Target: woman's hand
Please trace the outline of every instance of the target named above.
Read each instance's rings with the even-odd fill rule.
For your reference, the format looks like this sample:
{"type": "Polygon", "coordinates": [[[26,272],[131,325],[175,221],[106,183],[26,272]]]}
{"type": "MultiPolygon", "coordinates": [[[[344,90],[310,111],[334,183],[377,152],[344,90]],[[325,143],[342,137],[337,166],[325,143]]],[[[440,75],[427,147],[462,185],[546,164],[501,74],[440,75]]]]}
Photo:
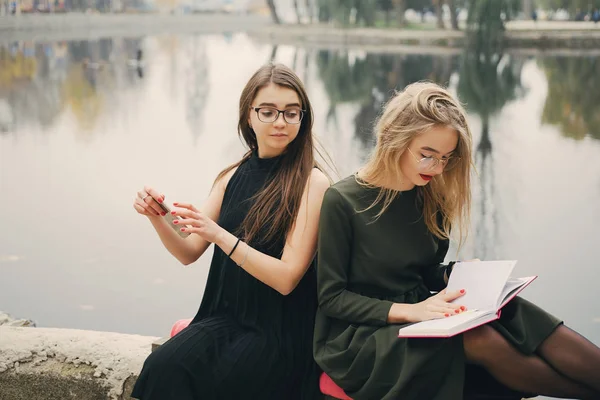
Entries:
{"type": "Polygon", "coordinates": [[[218,240],[220,236],[225,230],[221,227],[208,216],[195,208],[192,204],[186,203],[172,203],[176,208],[170,213],[174,215],[182,217],[182,219],[177,219],[173,221],[174,224],[181,225],[182,231],[197,234],[205,240],[209,242],[214,243],[218,240]]]}
{"type": "Polygon", "coordinates": [[[445,289],[437,294],[417,304],[413,304],[408,308],[406,318],[408,322],[417,322],[447,317],[459,314],[467,310],[465,306],[449,303],[452,301],[464,295],[465,289],[457,291],[449,292],[445,289]]]}
{"type": "Polygon", "coordinates": [[[165,196],[161,194],[154,189],[148,186],[144,186],[143,190],[137,192],[133,205],[135,210],[140,214],[145,216],[150,217],[161,215],[164,217],[165,213],[157,202],[164,203],[165,196]]]}

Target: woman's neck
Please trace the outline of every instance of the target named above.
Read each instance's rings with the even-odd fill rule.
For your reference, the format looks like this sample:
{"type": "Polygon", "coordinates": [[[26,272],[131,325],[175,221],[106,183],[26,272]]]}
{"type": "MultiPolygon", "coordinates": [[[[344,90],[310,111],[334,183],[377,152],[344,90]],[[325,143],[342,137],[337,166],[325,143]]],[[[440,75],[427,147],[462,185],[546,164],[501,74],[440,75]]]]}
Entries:
{"type": "Polygon", "coordinates": [[[257,153],[258,157],[262,159],[274,158],[279,156],[282,155],[285,149],[263,149],[259,147],[258,146],[257,153]]]}
{"type": "Polygon", "coordinates": [[[379,174],[379,176],[369,176],[369,172],[364,169],[358,170],[357,176],[362,180],[368,184],[385,189],[395,190],[399,192],[412,190],[415,186],[415,184],[411,182],[403,176],[397,177],[390,174],[379,174]]]}

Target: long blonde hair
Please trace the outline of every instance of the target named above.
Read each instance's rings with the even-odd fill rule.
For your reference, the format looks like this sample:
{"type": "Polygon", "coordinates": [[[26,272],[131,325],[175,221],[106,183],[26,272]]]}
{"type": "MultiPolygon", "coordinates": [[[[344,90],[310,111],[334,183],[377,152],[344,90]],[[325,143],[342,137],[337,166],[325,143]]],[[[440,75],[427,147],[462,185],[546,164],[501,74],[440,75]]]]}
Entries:
{"type": "Polygon", "coordinates": [[[367,209],[372,208],[383,201],[383,206],[375,218],[382,215],[399,192],[393,189],[383,187],[382,184],[388,176],[401,177],[400,158],[416,136],[435,127],[444,126],[453,128],[459,135],[458,145],[452,157],[460,157],[458,164],[452,169],[434,177],[429,184],[419,189],[423,203],[423,215],[428,229],[439,239],[449,239],[451,224],[455,223],[458,228],[461,246],[468,232],[471,196],[470,183],[470,174],[472,147],[472,136],[466,120],[466,112],[459,102],[453,98],[446,89],[430,82],[417,82],[408,86],[402,91],[395,94],[386,105],[375,126],[376,145],[369,159],[360,174],[362,179],[358,180],[362,185],[380,188],[377,198],[367,209]]]}

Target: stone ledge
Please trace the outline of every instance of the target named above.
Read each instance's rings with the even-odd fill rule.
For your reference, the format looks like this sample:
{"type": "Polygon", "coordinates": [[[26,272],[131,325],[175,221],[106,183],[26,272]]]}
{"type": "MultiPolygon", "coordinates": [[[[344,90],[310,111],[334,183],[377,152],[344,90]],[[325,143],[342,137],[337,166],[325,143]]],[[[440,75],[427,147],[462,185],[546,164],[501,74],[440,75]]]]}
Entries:
{"type": "Polygon", "coordinates": [[[151,347],[151,351],[153,352],[170,339],[170,337],[161,337],[163,338],[158,338],[152,342],[151,347]]]}
{"type": "Polygon", "coordinates": [[[131,390],[144,361],[151,351],[151,344],[159,338],[154,337],[104,332],[64,329],[42,328],[23,328],[0,326],[0,400],[63,399],[93,400],[108,399],[121,400],[130,399],[131,390]]]}

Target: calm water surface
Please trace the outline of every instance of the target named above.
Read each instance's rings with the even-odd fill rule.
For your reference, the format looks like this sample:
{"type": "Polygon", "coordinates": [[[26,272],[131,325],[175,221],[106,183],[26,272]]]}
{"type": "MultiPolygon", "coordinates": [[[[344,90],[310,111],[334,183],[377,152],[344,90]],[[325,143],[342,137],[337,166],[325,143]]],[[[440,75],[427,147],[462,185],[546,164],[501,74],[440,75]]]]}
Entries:
{"type": "Polygon", "coordinates": [[[448,258],[519,259],[515,275],[539,274],[539,279],[526,289],[524,296],[564,319],[567,323],[600,345],[600,305],[595,295],[600,277],[597,253],[600,213],[600,64],[598,58],[509,55],[487,58],[476,52],[459,52],[454,55],[374,54],[360,51],[320,50],[259,44],[242,34],[231,36],[161,37],[39,44],[19,43],[0,47],[0,309],[19,317],[35,319],[39,326],[91,329],[164,336],[175,319],[194,316],[202,296],[212,250],[190,267],[183,268],[162,246],[148,222],[131,208],[135,192],[145,184],[156,186],[171,201],[203,202],[218,171],[239,158],[244,150],[236,134],[238,96],[253,71],[272,58],[294,68],[307,85],[316,115],[315,129],[345,177],[357,169],[372,146],[371,123],[394,89],[423,78],[446,84],[466,103],[476,144],[472,226],[469,242],[458,256],[452,251],[448,258]],[[144,49],[144,64],[139,69],[133,60],[138,47],[144,49]]]}

